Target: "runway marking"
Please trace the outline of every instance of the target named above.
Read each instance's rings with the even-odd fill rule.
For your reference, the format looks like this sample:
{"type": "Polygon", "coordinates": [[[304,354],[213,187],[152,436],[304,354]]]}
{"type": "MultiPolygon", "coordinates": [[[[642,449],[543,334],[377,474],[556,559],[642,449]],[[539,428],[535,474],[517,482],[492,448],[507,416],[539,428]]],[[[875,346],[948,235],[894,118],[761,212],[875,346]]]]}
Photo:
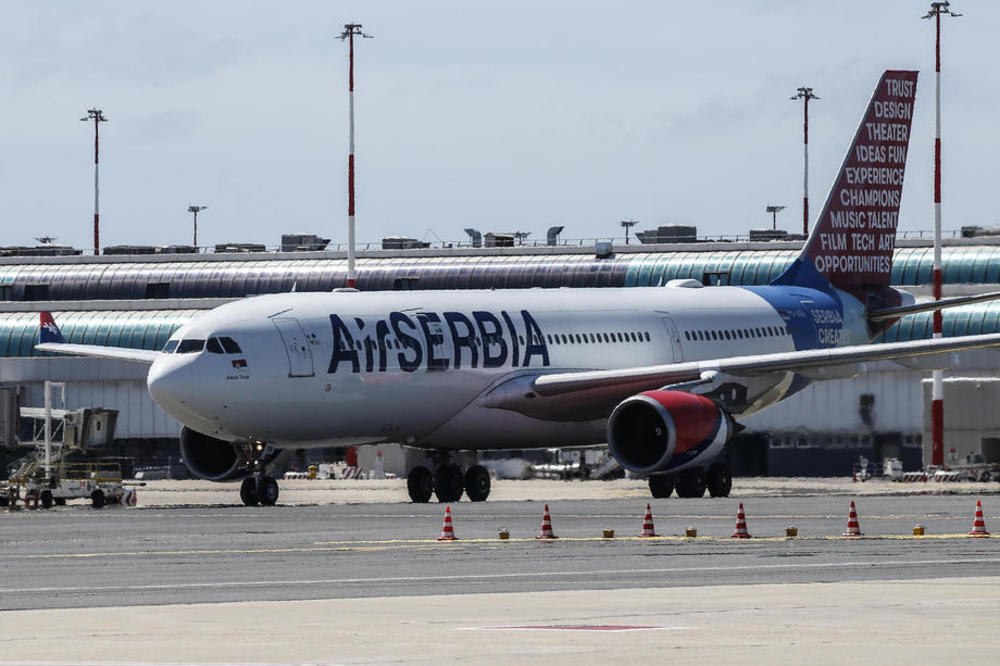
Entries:
{"type": "Polygon", "coordinates": [[[342,585],[384,583],[419,583],[423,582],[446,583],[460,581],[480,581],[545,578],[553,580],[564,580],[570,577],[612,576],[620,579],[625,574],[651,575],[656,574],[708,573],[713,572],[836,569],[852,568],[883,569],[924,566],[942,566],[1000,564],[1000,558],[979,558],[919,560],[869,561],[758,564],[746,565],[647,568],[624,571],[620,569],[583,570],[575,571],[563,569],[543,572],[521,572],[486,574],[458,574],[454,575],[311,579],[271,581],[235,581],[134,585],[68,587],[64,586],[21,588],[0,588],[0,594],[25,594],[78,592],[83,593],[108,592],[138,592],[168,590],[286,587],[293,586],[342,585]]]}
{"type": "Polygon", "coordinates": [[[641,626],[619,625],[527,625],[521,626],[475,627],[461,627],[456,629],[461,630],[486,631],[524,630],[533,631],[544,630],[567,631],[631,632],[636,631],[664,630],[675,631],[688,631],[695,630],[695,627],[674,626],[641,626]]]}

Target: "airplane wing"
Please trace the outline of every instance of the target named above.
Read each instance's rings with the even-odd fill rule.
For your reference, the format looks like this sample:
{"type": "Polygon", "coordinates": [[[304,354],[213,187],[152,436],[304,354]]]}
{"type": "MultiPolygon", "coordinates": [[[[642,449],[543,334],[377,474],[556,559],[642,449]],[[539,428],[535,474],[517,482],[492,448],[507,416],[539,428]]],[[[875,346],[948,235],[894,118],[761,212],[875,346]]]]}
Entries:
{"type": "Polygon", "coordinates": [[[758,375],[776,372],[791,372],[872,361],[888,360],[946,352],[951,352],[1000,346],[1000,334],[980,335],[832,348],[731,357],[636,368],[548,374],[536,377],[533,382],[534,391],[541,396],[551,396],[569,392],[626,384],[640,383],[651,389],[674,383],[699,379],[704,372],[713,371],[736,375],[758,375]]]}
{"type": "Polygon", "coordinates": [[[124,360],[151,364],[160,356],[162,352],[140,349],[116,347],[106,347],[95,345],[50,342],[35,345],[35,348],[41,351],[54,352],[62,354],[124,360]]]}
{"type": "Polygon", "coordinates": [[[558,420],[574,420],[606,417],[618,402],[639,392],[673,386],[678,390],[688,390],[712,372],[746,377],[793,372],[803,373],[817,379],[841,376],[836,369],[873,361],[889,360],[1000,346],[1000,334],[981,335],[890,343],[730,357],[624,369],[522,374],[508,379],[486,392],[481,401],[482,406],[515,411],[536,418],[558,420]]]}
{"type": "Polygon", "coordinates": [[[49,311],[40,312],[39,343],[34,347],[41,351],[52,352],[70,355],[89,356],[103,358],[125,360],[152,364],[160,356],[161,352],[141,349],[117,347],[107,347],[98,345],[67,343],[49,311]]]}

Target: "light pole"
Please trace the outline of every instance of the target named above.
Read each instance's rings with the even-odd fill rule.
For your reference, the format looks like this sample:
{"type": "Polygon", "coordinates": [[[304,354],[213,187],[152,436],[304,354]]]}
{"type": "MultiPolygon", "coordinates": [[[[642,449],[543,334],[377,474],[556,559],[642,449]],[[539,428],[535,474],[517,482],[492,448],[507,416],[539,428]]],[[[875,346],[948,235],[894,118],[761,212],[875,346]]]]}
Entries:
{"type": "Polygon", "coordinates": [[[85,121],[93,120],[95,133],[94,146],[94,163],[95,165],[94,176],[94,255],[100,255],[99,242],[99,123],[103,122],[107,122],[108,118],[104,117],[101,109],[92,108],[87,111],[87,116],[80,118],[80,121],[85,121]]]}
{"type": "MultiPolygon", "coordinates": [[[[941,202],[941,117],[940,113],[941,41],[941,15],[962,16],[951,11],[949,1],[931,2],[931,9],[921,18],[926,19],[934,18],[936,31],[935,48],[935,128],[934,151],[934,240],[933,267],[933,292],[935,300],[940,300],[942,295],[941,202]]],[[[932,374],[932,400],[931,404],[932,440],[931,463],[938,466],[944,466],[943,380],[943,371],[935,370],[932,374]]],[[[936,309],[933,314],[933,338],[942,338],[942,312],[936,309]]]]}
{"type": "Polygon", "coordinates": [[[345,24],[344,30],[338,39],[349,41],[349,143],[348,176],[348,251],[347,286],[351,288],[356,288],[355,255],[355,206],[354,141],[354,37],[371,38],[373,36],[361,32],[362,24],[345,24]]]}
{"type": "Polygon", "coordinates": [[[198,244],[198,213],[203,210],[207,209],[207,205],[189,205],[188,211],[193,213],[193,245],[197,252],[198,244]]]}
{"type": "Polygon", "coordinates": [[[812,88],[806,87],[801,87],[797,89],[797,94],[789,99],[793,100],[802,99],[804,104],[804,122],[803,126],[804,148],[803,206],[803,235],[808,237],[809,216],[808,209],[808,107],[810,99],[820,99],[813,92],[812,88]]]}
{"type": "Polygon", "coordinates": [[[784,209],[787,206],[781,205],[768,205],[765,209],[766,212],[772,214],[772,229],[776,231],[776,217],[777,213],[784,209]]]}
{"type": "Polygon", "coordinates": [[[625,229],[625,244],[628,245],[629,243],[629,238],[630,228],[636,225],[639,221],[630,219],[620,221],[620,225],[625,229]]]}

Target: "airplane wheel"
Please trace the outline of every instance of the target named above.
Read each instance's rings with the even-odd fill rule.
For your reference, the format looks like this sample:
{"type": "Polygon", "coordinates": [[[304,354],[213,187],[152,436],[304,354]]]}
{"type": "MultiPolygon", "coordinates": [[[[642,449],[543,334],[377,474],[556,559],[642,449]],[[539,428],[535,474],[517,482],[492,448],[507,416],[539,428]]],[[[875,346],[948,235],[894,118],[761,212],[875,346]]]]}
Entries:
{"type": "Polygon", "coordinates": [[[474,465],[467,470],[464,481],[465,491],[470,500],[474,502],[478,502],[485,501],[490,493],[491,485],[490,475],[487,469],[480,465],[474,465]]]}
{"type": "Polygon", "coordinates": [[[707,487],[711,497],[728,497],[730,493],[732,485],[732,478],[731,471],[728,466],[723,463],[713,463],[708,470],[707,487]]]}
{"type": "Polygon", "coordinates": [[[240,498],[246,506],[256,506],[259,504],[259,500],[257,492],[257,479],[252,476],[247,476],[242,481],[240,489],[240,498]]]}
{"type": "Polygon", "coordinates": [[[407,486],[409,495],[412,502],[417,503],[428,503],[434,490],[434,484],[432,475],[429,469],[423,466],[419,466],[411,469],[407,476],[407,486]]]}
{"type": "Polygon", "coordinates": [[[674,492],[675,478],[671,475],[661,474],[651,475],[648,479],[649,488],[653,498],[668,498],[674,492]]]}
{"type": "Polygon", "coordinates": [[[435,476],[435,494],[439,502],[448,503],[459,501],[464,490],[464,480],[461,468],[457,465],[450,463],[446,463],[437,468],[435,476]]]}
{"type": "Polygon", "coordinates": [[[48,509],[52,507],[54,500],[51,490],[46,489],[41,492],[40,499],[41,506],[46,509],[48,509]]]}
{"type": "Polygon", "coordinates": [[[704,495],[706,488],[706,479],[702,468],[692,468],[681,471],[678,475],[676,488],[678,496],[684,498],[698,498],[704,495]]]}
{"type": "Polygon", "coordinates": [[[98,509],[102,508],[106,503],[106,497],[104,492],[99,488],[94,490],[91,494],[91,500],[93,508],[98,509]]]}
{"type": "Polygon", "coordinates": [[[257,487],[257,494],[261,505],[266,506],[273,506],[277,501],[279,494],[279,489],[277,481],[273,477],[267,476],[262,476],[257,487]]]}

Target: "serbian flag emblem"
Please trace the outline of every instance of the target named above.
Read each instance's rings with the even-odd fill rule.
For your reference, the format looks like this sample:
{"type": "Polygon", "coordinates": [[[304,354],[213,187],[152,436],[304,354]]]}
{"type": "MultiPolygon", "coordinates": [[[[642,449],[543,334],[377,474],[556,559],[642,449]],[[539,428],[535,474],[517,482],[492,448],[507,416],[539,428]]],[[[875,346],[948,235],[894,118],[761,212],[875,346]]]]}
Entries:
{"type": "Polygon", "coordinates": [[[247,368],[247,363],[245,359],[235,359],[231,362],[233,368],[247,368]]]}

